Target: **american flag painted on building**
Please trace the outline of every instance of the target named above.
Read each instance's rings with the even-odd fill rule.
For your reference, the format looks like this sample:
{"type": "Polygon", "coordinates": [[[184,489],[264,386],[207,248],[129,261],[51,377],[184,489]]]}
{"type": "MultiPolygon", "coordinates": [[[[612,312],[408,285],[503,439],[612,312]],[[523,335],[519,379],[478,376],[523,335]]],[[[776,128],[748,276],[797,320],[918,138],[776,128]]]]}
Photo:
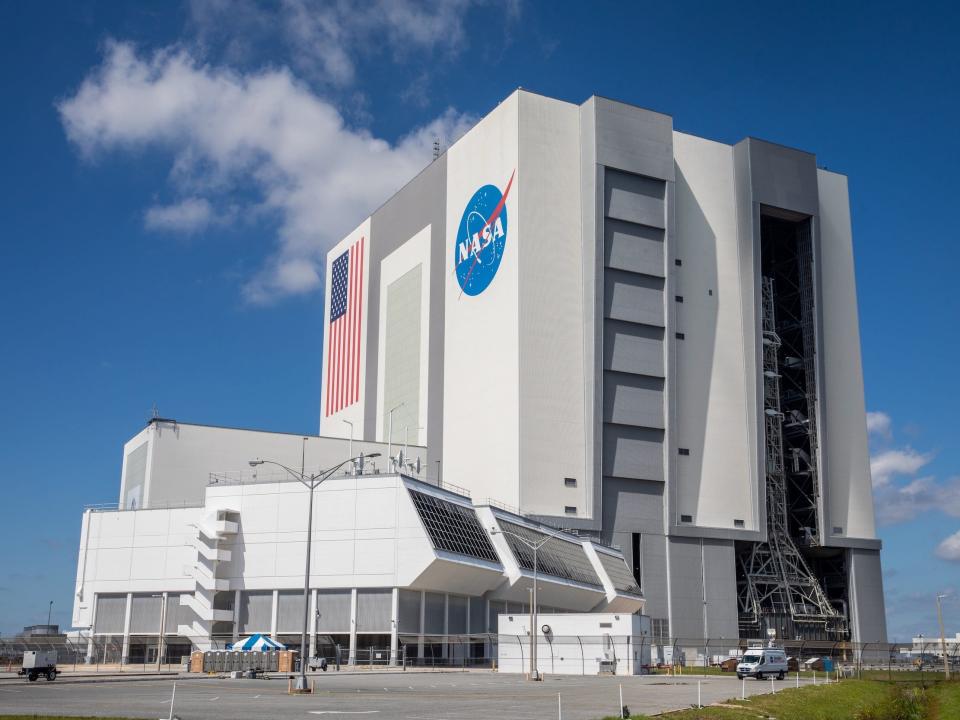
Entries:
{"type": "Polygon", "coordinates": [[[325,416],[329,416],[359,401],[360,387],[361,329],[363,297],[363,264],[365,237],[361,238],[333,261],[331,276],[330,314],[328,327],[327,358],[326,366],[327,370],[325,416]]]}

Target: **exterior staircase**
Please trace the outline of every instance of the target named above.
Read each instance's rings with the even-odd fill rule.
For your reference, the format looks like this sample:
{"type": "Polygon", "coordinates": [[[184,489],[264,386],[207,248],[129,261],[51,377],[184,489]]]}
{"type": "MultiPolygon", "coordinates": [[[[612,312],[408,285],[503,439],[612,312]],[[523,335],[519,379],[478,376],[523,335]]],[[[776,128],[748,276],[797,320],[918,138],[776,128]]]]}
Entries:
{"type": "Polygon", "coordinates": [[[196,561],[186,570],[195,582],[195,591],[191,594],[180,594],[180,604],[191,609],[195,617],[192,623],[178,625],[178,634],[189,639],[198,650],[211,650],[213,644],[211,638],[214,622],[233,622],[233,610],[214,609],[214,601],[216,593],[230,590],[229,579],[218,577],[217,572],[219,564],[231,560],[231,551],[222,547],[223,542],[233,538],[239,530],[237,510],[218,509],[210,512],[193,524],[198,534],[188,543],[197,551],[196,561]]]}

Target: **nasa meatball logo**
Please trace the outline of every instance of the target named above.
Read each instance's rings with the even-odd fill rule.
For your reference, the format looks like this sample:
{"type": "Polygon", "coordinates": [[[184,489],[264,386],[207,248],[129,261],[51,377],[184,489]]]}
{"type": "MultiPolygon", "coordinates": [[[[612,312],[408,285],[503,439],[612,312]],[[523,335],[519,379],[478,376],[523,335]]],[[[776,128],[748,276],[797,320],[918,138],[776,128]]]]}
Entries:
{"type": "Polygon", "coordinates": [[[511,189],[515,173],[514,169],[503,191],[491,184],[480,187],[469,200],[464,210],[455,239],[454,262],[458,282],[463,293],[472,296],[480,295],[490,284],[499,269],[508,235],[508,217],[506,202],[511,189]]]}

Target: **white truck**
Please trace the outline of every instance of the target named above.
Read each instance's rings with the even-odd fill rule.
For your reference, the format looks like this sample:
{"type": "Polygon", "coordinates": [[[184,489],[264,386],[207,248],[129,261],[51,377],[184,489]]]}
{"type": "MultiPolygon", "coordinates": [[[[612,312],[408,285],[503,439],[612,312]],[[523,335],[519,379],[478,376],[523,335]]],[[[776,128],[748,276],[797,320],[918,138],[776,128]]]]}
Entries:
{"type": "Polygon", "coordinates": [[[56,668],[57,654],[55,650],[46,650],[44,651],[25,651],[21,668],[17,674],[21,676],[26,676],[29,681],[34,682],[42,675],[49,681],[54,681],[58,673],[56,668]]]}
{"type": "Polygon", "coordinates": [[[758,646],[748,648],[738,664],[736,669],[738,680],[748,676],[761,680],[765,677],[775,677],[782,680],[789,669],[785,650],[780,648],[758,646]]]}

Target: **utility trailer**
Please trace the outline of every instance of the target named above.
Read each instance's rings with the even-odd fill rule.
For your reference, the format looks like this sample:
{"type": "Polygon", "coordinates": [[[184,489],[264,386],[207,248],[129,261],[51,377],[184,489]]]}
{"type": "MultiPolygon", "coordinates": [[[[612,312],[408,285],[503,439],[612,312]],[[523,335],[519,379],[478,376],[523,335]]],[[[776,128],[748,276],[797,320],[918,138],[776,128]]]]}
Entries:
{"type": "Polygon", "coordinates": [[[26,676],[29,681],[36,681],[40,676],[44,676],[49,681],[54,681],[58,673],[56,668],[57,654],[55,650],[48,650],[44,651],[25,651],[21,668],[17,674],[21,676],[26,676]]]}

